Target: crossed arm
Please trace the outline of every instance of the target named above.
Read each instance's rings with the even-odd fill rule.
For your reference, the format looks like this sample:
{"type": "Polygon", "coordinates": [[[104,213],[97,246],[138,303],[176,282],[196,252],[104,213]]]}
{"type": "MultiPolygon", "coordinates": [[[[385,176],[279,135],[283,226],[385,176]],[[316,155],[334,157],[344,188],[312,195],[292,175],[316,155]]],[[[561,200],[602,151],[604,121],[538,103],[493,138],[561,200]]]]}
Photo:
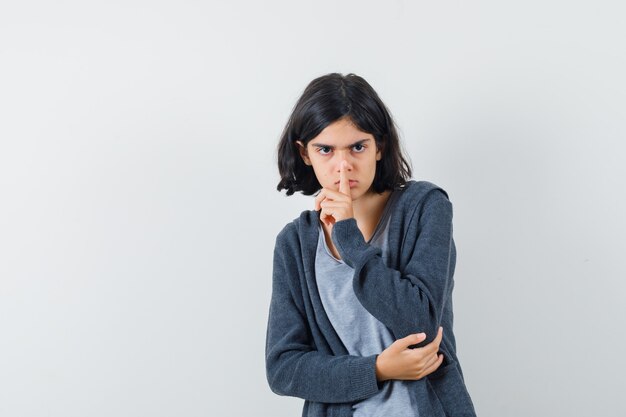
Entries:
{"type": "MultiPolygon", "coordinates": [[[[454,248],[452,237],[452,205],[442,192],[434,191],[427,195],[421,210],[410,221],[408,233],[418,233],[409,263],[403,272],[385,266],[380,249],[366,243],[353,217],[335,223],[331,235],[344,261],[355,270],[353,283],[356,296],[367,310],[389,328],[397,339],[413,333],[425,332],[427,337],[421,344],[428,344],[435,338],[441,322],[442,312],[450,290],[450,266],[454,248]]],[[[376,378],[375,364],[377,356],[329,355],[316,350],[308,327],[301,295],[296,280],[290,279],[289,272],[298,270],[288,252],[281,249],[277,238],[274,254],[272,291],[266,340],[266,375],[272,391],[280,395],[294,396],[313,401],[331,403],[356,401],[370,397],[379,391],[381,384],[376,378]]]]}

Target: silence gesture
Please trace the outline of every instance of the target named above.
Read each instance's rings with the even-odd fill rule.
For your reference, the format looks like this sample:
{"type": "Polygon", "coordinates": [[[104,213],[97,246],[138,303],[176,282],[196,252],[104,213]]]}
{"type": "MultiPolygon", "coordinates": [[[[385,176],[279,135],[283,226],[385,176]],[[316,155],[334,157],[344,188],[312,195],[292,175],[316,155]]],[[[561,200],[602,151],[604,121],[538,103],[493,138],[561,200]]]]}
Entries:
{"type": "Polygon", "coordinates": [[[338,221],[354,217],[353,212],[351,192],[349,181],[347,177],[347,167],[348,163],[345,160],[341,162],[340,171],[339,190],[337,191],[326,188],[322,189],[315,199],[315,211],[321,209],[320,218],[327,226],[331,226],[338,221]]]}

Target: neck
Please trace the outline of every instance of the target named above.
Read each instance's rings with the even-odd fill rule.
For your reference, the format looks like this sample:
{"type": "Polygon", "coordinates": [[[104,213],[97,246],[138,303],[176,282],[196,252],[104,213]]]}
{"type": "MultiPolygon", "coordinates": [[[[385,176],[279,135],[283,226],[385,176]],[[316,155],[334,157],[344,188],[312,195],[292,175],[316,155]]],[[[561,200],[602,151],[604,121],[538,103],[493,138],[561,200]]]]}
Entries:
{"type": "Polygon", "coordinates": [[[353,200],[353,211],[354,217],[357,222],[357,224],[364,225],[377,220],[381,214],[391,193],[391,190],[385,190],[382,194],[378,194],[372,191],[362,196],[356,200],[353,200]]]}

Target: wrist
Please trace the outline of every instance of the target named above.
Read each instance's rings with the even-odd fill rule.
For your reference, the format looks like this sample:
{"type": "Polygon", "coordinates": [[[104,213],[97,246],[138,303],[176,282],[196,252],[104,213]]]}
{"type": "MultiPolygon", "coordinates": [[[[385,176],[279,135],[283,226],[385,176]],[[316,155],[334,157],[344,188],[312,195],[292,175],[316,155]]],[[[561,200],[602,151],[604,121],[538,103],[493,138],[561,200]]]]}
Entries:
{"type": "Polygon", "coordinates": [[[386,374],[384,370],[384,363],[380,355],[378,355],[375,362],[376,376],[377,380],[381,382],[385,381],[389,379],[386,374]]]}

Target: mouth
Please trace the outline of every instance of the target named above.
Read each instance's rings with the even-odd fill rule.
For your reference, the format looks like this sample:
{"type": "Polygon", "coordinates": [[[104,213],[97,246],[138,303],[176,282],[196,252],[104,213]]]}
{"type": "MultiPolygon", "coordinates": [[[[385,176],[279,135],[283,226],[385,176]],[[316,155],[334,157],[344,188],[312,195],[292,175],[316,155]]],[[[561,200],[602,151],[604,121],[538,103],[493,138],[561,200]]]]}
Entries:
{"type": "MultiPolygon", "coordinates": [[[[350,180],[352,179],[348,180],[349,181],[349,185],[352,186],[357,184],[359,182],[356,180],[350,180]]],[[[341,182],[339,181],[337,181],[336,180],[335,185],[337,185],[341,182]]]]}

